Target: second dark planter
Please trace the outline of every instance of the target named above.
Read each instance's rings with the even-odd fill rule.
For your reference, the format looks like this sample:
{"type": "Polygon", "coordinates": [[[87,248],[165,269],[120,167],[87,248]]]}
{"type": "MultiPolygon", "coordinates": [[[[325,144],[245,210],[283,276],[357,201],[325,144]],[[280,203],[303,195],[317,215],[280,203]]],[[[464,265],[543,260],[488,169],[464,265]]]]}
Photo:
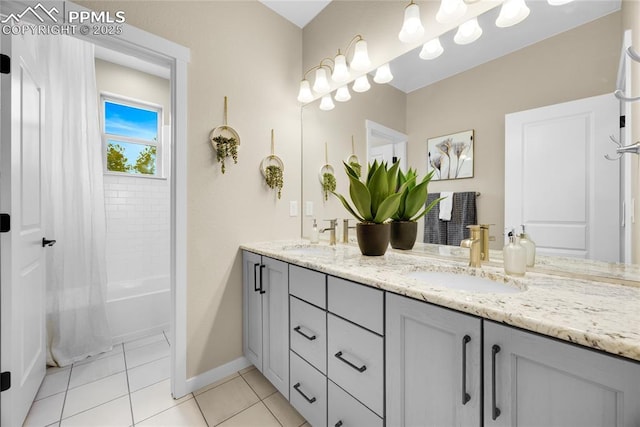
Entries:
{"type": "Polygon", "coordinates": [[[359,247],[363,255],[372,256],[379,256],[384,255],[388,247],[390,239],[390,224],[388,223],[381,224],[367,223],[358,223],[356,226],[356,233],[359,247]]]}
{"type": "Polygon", "coordinates": [[[395,249],[408,250],[412,249],[415,243],[417,235],[417,221],[395,221],[390,223],[390,239],[391,247],[395,249]]]}

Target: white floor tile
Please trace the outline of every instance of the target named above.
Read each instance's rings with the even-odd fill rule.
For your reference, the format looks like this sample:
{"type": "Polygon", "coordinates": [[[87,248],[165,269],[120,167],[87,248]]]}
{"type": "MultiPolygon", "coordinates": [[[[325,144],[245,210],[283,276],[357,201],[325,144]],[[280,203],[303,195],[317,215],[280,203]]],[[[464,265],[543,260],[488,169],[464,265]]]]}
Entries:
{"type": "Polygon", "coordinates": [[[58,394],[39,400],[33,403],[25,421],[22,427],[40,427],[47,426],[60,420],[62,410],[65,399],[65,393],[58,393],[58,394]]]}
{"type": "Polygon", "coordinates": [[[68,391],[63,414],[63,418],[65,418],[95,407],[127,394],[128,392],[126,372],[122,372],[84,385],[68,391]]]}
{"type": "Polygon", "coordinates": [[[180,426],[199,427],[206,427],[207,424],[194,399],[191,399],[187,401],[162,412],[152,417],[147,419],[136,425],[144,426],[165,427],[176,427],[180,426]]]}
{"type": "Polygon", "coordinates": [[[118,426],[127,427],[133,425],[129,396],[124,396],[78,414],[62,420],[61,427],[120,427],[118,426]]]}
{"type": "Polygon", "coordinates": [[[128,369],[159,359],[170,356],[170,347],[166,341],[159,341],[130,350],[125,350],[125,354],[127,366],[128,369]]]}
{"type": "Polygon", "coordinates": [[[262,402],[258,402],[258,403],[243,411],[218,425],[221,427],[282,427],[276,419],[269,411],[262,402]]]}
{"type": "Polygon", "coordinates": [[[154,343],[158,341],[167,341],[163,333],[151,336],[135,340],[124,343],[124,347],[125,351],[148,345],[154,343]]]}
{"type": "Polygon", "coordinates": [[[44,379],[36,396],[35,400],[39,400],[46,397],[51,396],[58,393],[66,391],[69,383],[70,369],[63,370],[57,371],[55,373],[47,374],[44,379]]]}
{"type": "Polygon", "coordinates": [[[134,422],[137,423],[194,397],[190,394],[176,401],[172,398],[170,388],[170,380],[163,380],[163,381],[137,391],[131,394],[131,399],[134,418],[134,422]]]}
{"type": "Polygon", "coordinates": [[[130,392],[133,392],[171,377],[170,376],[170,358],[166,357],[152,362],[129,369],[128,372],[129,386],[130,392]]]}
{"type": "Polygon", "coordinates": [[[239,377],[239,374],[240,373],[236,372],[232,374],[217,381],[199,389],[192,393],[196,396],[214,388],[227,382],[235,378],[239,377]]]}
{"type": "Polygon", "coordinates": [[[196,399],[209,425],[216,425],[248,408],[261,400],[241,377],[237,377],[219,386],[197,396],[196,399]]]}
{"type": "Polygon", "coordinates": [[[113,345],[113,349],[110,351],[101,353],[94,356],[89,357],[82,360],[74,363],[74,367],[84,364],[93,362],[100,359],[113,356],[117,354],[121,354],[123,352],[123,348],[122,344],[113,345]]]}
{"type": "Polygon", "coordinates": [[[125,371],[124,355],[121,353],[115,355],[95,360],[89,363],[74,366],[71,373],[71,378],[69,386],[70,389],[110,376],[119,372],[125,371]]]}

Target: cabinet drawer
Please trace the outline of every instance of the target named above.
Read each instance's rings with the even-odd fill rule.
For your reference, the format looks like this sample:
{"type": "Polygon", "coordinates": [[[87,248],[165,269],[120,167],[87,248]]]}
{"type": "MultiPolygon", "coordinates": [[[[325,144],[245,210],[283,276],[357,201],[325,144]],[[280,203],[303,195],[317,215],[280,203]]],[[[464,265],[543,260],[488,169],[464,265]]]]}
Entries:
{"type": "Polygon", "coordinates": [[[323,373],[326,374],[326,312],[294,297],[290,295],[290,341],[291,349],[323,373]]]}
{"type": "Polygon", "coordinates": [[[382,337],[328,313],[328,355],[327,365],[329,379],[333,381],[379,415],[383,415],[383,341],[382,337]]]}
{"type": "Polygon", "coordinates": [[[290,265],[289,275],[290,283],[290,294],[294,295],[312,304],[322,308],[326,308],[326,275],[318,272],[292,265],[290,265]]]}
{"type": "Polygon", "coordinates": [[[313,426],[326,426],[326,419],[327,399],[326,388],[327,382],[326,377],[293,352],[290,352],[290,404],[313,426]]]}
{"type": "Polygon", "coordinates": [[[328,427],[333,427],[337,425],[345,427],[383,427],[383,420],[331,381],[328,381],[328,427]]]}
{"type": "Polygon", "coordinates": [[[329,311],[382,335],[383,333],[383,292],[379,290],[352,282],[334,277],[328,277],[328,309],[329,311]]]}

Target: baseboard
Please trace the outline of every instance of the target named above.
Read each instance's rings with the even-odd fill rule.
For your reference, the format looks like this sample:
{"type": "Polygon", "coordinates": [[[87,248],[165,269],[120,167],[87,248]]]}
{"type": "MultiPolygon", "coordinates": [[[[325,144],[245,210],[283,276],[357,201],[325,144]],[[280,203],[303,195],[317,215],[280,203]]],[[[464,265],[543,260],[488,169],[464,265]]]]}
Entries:
{"type": "Polygon", "coordinates": [[[228,376],[251,365],[251,362],[243,356],[223,365],[203,373],[187,379],[186,384],[186,393],[190,393],[215,382],[228,376]]]}

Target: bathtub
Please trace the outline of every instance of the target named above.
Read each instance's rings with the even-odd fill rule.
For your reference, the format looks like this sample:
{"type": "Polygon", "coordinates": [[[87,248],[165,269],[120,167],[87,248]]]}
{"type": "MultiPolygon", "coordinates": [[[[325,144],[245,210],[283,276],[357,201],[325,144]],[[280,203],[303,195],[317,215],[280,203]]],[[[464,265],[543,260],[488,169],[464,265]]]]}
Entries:
{"type": "Polygon", "coordinates": [[[107,315],[113,338],[113,345],[169,330],[171,309],[170,304],[170,287],[169,276],[157,276],[136,280],[107,283],[107,315]]]}

